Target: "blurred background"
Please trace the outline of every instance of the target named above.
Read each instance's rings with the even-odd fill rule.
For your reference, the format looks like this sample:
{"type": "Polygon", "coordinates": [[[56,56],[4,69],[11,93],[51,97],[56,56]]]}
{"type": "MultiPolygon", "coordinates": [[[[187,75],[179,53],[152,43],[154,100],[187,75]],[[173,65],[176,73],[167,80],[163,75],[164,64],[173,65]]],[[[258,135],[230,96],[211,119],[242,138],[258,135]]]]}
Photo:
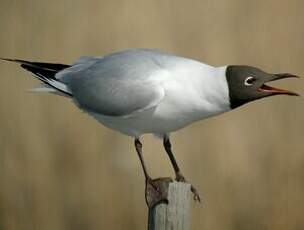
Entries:
{"type": "MultiPolygon", "coordinates": [[[[89,1],[73,0],[0,0],[0,56],[50,62],[71,63],[82,55],[101,55],[127,48],[140,47],[161,49],[217,66],[232,64],[246,64],[259,67],[269,72],[289,72],[304,76],[304,17],[303,12],[304,2],[299,0],[283,1],[247,0],[213,1],[191,0],[187,1],[165,0],[93,0],[89,1]]],[[[7,230],[126,229],[134,230],[145,229],[147,225],[147,210],[144,199],[144,177],[131,138],[101,126],[92,118],[80,111],[67,99],[47,94],[35,94],[26,92],[39,82],[15,64],[0,62],[0,229],[7,230]]],[[[304,136],[304,98],[277,96],[249,104],[229,113],[194,124],[171,135],[175,154],[186,177],[193,183],[203,196],[203,205],[192,204],[192,229],[259,230],[267,229],[284,230],[304,230],[304,150],[302,141],[304,136]]],[[[148,135],[143,140],[145,157],[153,177],[174,175],[160,141],[148,135]]],[[[274,84],[303,94],[304,81],[291,79],[274,84]]]]}

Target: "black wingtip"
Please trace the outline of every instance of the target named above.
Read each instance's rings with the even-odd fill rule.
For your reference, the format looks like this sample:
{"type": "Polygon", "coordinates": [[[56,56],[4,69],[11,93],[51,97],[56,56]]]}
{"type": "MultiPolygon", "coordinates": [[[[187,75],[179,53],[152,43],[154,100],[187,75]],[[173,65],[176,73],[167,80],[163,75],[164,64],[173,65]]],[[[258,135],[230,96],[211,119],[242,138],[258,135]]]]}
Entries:
{"type": "Polygon", "coordinates": [[[0,60],[5,61],[19,63],[19,64],[28,63],[27,61],[16,59],[4,58],[0,58],[0,60]]]}
{"type": "Polygon", "coordinates": [[[23,65],[30,66],[36,68],[53,71],[57,72],[66,68],[70,67],[70,65],[63,64],[57,63],[53,63],[39,62],[35,62],[18,59],[2,58],[0,58],[0,60],[11,62],[15,62],[16,63],[21,64],[21,68],[22,66],[23,68],[22,64],[23,65]]]}
{"type": "Polygon", "coordinates": [[[0,60],[5,61],[14,62],[15,60],[14,59],[4,58],[0,58],[0,60]]]}

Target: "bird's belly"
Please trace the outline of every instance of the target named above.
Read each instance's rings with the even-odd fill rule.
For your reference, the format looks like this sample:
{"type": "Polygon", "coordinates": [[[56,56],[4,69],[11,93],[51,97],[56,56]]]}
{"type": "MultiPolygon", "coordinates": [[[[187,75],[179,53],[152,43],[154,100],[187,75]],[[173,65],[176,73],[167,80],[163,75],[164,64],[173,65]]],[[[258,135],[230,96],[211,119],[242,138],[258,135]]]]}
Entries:
{"type": "Polygon", "coordinates": [[[101,123],[106,126],[112,129],[120,131],[120,132],[130,136],[139,136],[146,133],[152,133],[161,136],[168,133],[173,132],[186,126],[194,122],[220,113],[216,111],[204,111],[199,114],[181,110],[177,109],[169,109],[167,105],[165,110],[159,107],[154,108],[146,111],[142,111],[131,115],[132,116],[106,116],[94,113],[89,113],[96,119],[101,123]]]}
{"type": "Polygon", "coordinates": [[[135,115],[123,117],[105,116],[99,114],[95,114],[91,113],[90,114],[101,123],[106,126],[112,129],[117,130],[127,135],[132,136],[139,136],[146,133],[153,133],[159,135],[161,135],[172,132],[185,126],[190,122],[186,122],[183,118],[175,118],[168,119],[164,117],[155,116],[152,111],[145,111],[135,115]]]}

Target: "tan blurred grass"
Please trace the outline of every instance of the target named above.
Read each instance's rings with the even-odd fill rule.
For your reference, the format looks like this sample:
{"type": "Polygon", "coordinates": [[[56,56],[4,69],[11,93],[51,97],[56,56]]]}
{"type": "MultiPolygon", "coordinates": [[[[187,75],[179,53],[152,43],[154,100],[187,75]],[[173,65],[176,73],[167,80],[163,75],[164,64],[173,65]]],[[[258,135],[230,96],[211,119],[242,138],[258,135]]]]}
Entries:
{"type": "MultiPolygon", "coordinates": [[[[304,73],[304,30],[303,1],[244,1],[238,0],[218,1],[133,1],[27,0],[0,0],[0,56],[69,63],[82,55],[100,55],[125,48],[138,47],[158,48],[200,60],[213,65],[248,64],[260,67],[270,72],[282,72],[289,71],[300,75],[304,73]]],[[[38,82],[12,64],[0,63],[0,229],[10,230],[31,229],[145,229],[147,215],[143,193],[143,176],[130,138],[104,128],[74,107],[68,100],[50,95],[29,94],[26,90],[38,82]]],[[[304,157],[303,144],[304,108],[303,98],[277,97],[253,103],[230,113],[195,124],[173,135],[173,142],[176,155],[188,179],[195,184],[204,196],[204,205],[193,205],[192,229],[276,229],[303,229],[304,177],[304,157]]],[[[172,170],[158,140],[146,136],[144,140],[145,157],[154,176],[172,175],[172,170]]],[[[303,94],[303,79],[278,83],[303,94]]]]}

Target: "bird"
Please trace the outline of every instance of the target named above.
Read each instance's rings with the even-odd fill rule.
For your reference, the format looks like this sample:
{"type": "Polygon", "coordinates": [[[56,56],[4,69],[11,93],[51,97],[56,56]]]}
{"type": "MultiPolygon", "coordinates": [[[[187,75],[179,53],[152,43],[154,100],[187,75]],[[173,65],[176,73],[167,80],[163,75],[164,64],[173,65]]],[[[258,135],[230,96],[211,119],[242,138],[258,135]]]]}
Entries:
{"type": "MultiPolygon", "coordinates": [[[[19,63],[22,68],[30,72],[43,83],[31,90],[37,92],[47,92],[70,98],[80,109],[93,117],[99,122],[108,128],[113,129],[134,138],[134,145],[141,164],[147,186],[151,187],[154,194],[150,194],[150,199],[146,199],[149,207],[161,200],[161,192],[159,186],[151,177],[146,166],[143,155],[141,139],[144,134],[153,134],[162,139],[163,145],[174,169],[176,181],[187,182],[174,156],[170,139],[170,134],[195,122],[230,111],[250,102],[275,95],[281,95],[300,96],[294,92],[269,86],[265,83],[286,78],[298,78],[297,75],[286,73],[268,73],[256,67],[244,65],[228,65],[217,67],[203,63],[199,61],[175,55],[161,50],[136,48],[116,52],[98,57],[83,56],[70,65],[55,63],[37,62],[15,59],[1,58],[1,60],[19,63]]],[[[191,189],[194,195],[194,199],[200,201],[200,195],[192,184],[191,189]]]]}

